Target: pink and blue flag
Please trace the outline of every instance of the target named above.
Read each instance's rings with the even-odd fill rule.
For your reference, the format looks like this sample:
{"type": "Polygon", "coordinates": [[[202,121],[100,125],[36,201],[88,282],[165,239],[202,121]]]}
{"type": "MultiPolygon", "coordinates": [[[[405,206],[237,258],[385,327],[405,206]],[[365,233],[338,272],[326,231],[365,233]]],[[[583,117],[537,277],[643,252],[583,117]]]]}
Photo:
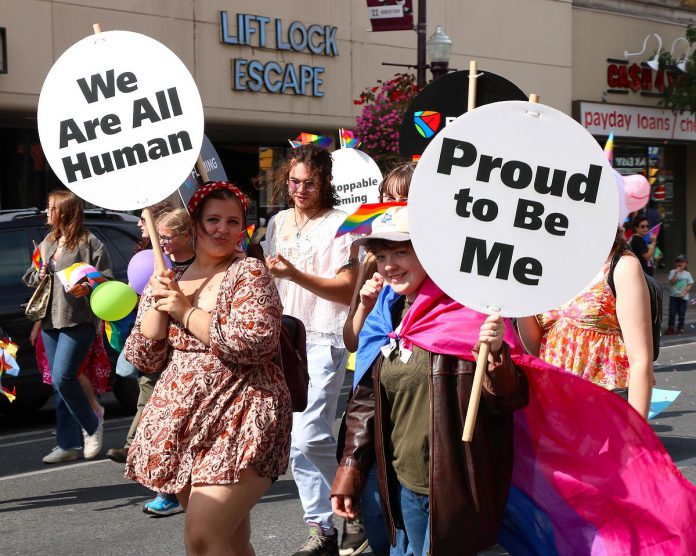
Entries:
{"type": "Polygon", "coordinates": [[[650,229],[647,234],[643,237],[645,242],[649,245],[653,238],[656,238],[659,234],[661,230],[662,223],[660,222],[650,229]]]}

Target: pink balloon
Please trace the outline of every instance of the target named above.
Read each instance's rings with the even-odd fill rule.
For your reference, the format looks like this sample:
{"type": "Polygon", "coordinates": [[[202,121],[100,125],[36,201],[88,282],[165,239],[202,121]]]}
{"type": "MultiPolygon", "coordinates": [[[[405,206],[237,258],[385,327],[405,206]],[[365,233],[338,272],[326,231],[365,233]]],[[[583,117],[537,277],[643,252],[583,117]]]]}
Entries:
{"type": "Polygon", "coordinates": [[[623,175],[624,186],[626,197],[626,204],[630,212],[638,211],[647,205],[650,197],[650,185],[645,176],[639,174],[623,175]]]}

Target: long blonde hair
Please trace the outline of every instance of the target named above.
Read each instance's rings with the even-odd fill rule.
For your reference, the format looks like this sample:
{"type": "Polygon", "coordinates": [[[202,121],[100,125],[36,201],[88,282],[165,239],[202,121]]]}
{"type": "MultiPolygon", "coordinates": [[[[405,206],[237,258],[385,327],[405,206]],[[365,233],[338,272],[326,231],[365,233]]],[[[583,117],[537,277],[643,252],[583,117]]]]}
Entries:
{"type": "Polygon", "coordinates": [[[65,250],[74,251],[82,241],[86,240],[88,232],[84,225],[84,204],[82,200],[70,191],[64,190],[53,190],[48,195],[47,201],[48,206],[53,200],[55,209],[51,231],[49,233],[48,238],[53,241],[57,241],[63,238],[65,243],[65,250]]]}

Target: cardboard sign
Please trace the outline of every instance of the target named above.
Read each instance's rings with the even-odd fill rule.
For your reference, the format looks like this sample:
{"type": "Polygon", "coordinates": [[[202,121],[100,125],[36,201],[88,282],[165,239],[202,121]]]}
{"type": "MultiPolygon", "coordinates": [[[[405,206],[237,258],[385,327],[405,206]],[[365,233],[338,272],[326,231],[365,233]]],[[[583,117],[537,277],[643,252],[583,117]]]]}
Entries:
{"type": "MultiPolygon", "coordinates": [[[[449,123],[467,111],[469,79],[469,70],[450,73],[432,81],[422,89],[409,105],[399,128],[399,149],[401,157],[409,161],[418,159],[434,136],[449,123]]],[[[501,76],[488,72],[480,72],[477,80],[476,105],[481,106],[495,102],[513,100],[526,100],[527,96],[514,84],[501,76]]]]}
{"type": "MultiPolygon", "coordinates": [[[[200,152],[206,172],[210,181],[227,181],[227,176],[219,156],[214,147],[206,135],[203,135],[203,141],[200,152]]],[[[183,184],[179,187],[179,194],[183,202],[184,206],[186,206],[196,190],[204,184],[203,178],[199,172],[196,165],[183,184]]]]}
{"type": "Polygon", "coordinates": [[[184,64],[165,46],[144,35],[123,31],[111,31],[92,35],[76,43],[61,55],[49,72],[42,87],[38,107],[38,127],[42,147],[54,173],[74,193],[90,203],[114,210],[136,210],[160,201],[175,191],[191,172],[200,151],[203,134],[203,113],[201,99],[194,81],[184,64]]]}
{"type": "Polygon", "coordinates": [[[351,214],[363,203],[376,203],[379,199],[379,186],[382,180],[382,174],[375,161],[364,152],[351,148],[341,148],[332,153],[333,164],[332,173],[332,183],[337,192],[340,202],[336,208],[351,214]]]}
{"type": "Polygon", "coordinates": [[[431,141],[416,168],[409,193],[409,216],[412,241],[421,262],[431,278],[451,297],[470,308],[483,312],[498,308],[503,316],[513,317],[531,315],[560,306],[584,289],[605,263],[617,231],[618,196],[612,171],[600,146],[582,126],[561,112],[544,105],[517,101],[488,104],[465,114],[454,121],[431,141]]]}

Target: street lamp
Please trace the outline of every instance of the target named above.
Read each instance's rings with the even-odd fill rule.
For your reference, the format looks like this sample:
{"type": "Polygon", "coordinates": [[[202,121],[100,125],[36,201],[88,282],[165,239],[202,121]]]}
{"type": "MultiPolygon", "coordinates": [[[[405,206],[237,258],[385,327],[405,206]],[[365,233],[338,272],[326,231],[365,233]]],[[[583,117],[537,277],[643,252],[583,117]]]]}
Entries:
{"type": "Polygon", "coordinates": [[[452,46],[452,41],[449,36],[445,33],[442,25],[437,25],[435,31],[428,39],[426,43],[427,50],[430,60],[430,68],[434,80],[439,77],[448,73],[449,69],[449,62],[452,46]]]}
{"type": "Polygon", "coordinates": [[[656,38],[658,42],[658,48],[656,53],[652,59],[647,62],[647,65],[652,69],[656,71],[659,69],[659,59],[663,44],[660,35],[655,33],[651,33],[645,37],[642,50],[638,52],[631,53],[627,51],[624,51],[624,58],[627,59],[630,57],[640,55],[646,52],[648,40],[652,37],[656,38]]]}

